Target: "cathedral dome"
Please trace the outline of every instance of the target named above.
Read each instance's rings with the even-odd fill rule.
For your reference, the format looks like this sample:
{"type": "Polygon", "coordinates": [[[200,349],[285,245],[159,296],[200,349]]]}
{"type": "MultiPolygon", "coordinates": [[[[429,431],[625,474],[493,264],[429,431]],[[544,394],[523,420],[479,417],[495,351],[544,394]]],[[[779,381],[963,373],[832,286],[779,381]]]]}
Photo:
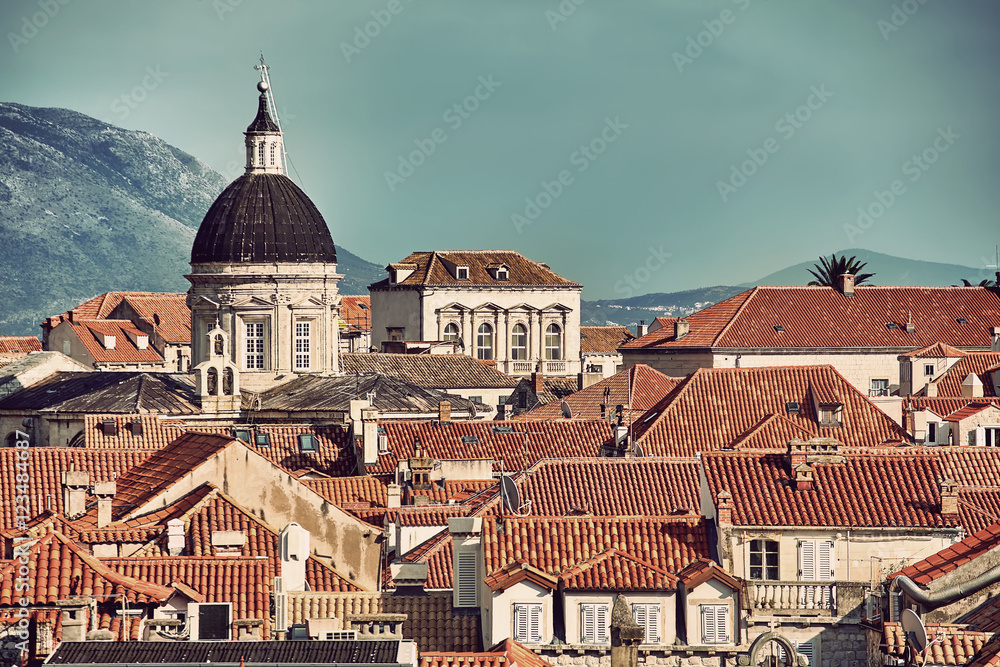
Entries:
{"type": "Polygon", "coordinates": [[[212,204],[200,226],[192,248],[191,263],[287,262],[291,263],[336,262],[336,249],[330,232],[321,214],[311,200],[293,181],[283,174],[248,171],[228,186],[212,204]]]}

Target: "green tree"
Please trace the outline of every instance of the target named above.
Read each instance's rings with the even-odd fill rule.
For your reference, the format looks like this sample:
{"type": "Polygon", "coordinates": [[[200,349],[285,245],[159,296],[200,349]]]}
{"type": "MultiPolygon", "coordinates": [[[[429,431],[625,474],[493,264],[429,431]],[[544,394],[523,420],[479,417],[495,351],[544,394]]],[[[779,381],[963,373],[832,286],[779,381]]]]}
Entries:
{"type": "MultiPolygon", "coordinates": [[[[969,280],[963,278],[962,280],[963,286],[968,287],[976,286],[981,287],[986,287],[988,288],[997,287],[997,282],[992,280],[986,279],[981,280],[977,285],[972,284],[969,280]]],[[[952,285],[956,287],[958,285],[952,285]]]]}
{"type": "Polygon", "coordinates": [[[816,279],[809,282],[808,286],[820,286],[837,287],[840,274],[853,274],[855,278],[855,286],[863,284],[875,275],[874,273],[859,273],[867,265],[858,261],[854,255],[848,259],[843,256],[839,257],[834,254],[828,259],[824,257],[819,257],[821,264],[814,264],[815,270],[808,271],[816,279]]]}

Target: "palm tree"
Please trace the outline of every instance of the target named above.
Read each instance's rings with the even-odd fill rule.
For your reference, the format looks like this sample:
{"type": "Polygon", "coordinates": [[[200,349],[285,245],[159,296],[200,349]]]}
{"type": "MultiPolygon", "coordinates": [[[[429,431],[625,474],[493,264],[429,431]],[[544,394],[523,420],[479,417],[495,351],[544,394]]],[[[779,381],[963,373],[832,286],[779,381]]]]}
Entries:
{"type": "Polygon", "coordinates": [[[853,256],[848,259],[843,256],[839,257],[834,254],[829,260],[824,257],[819,257],[821,264],[814,265],[815,270],[808,270],[814,276],[815,280],[809,282],[808,286],[819,286],[836,287],[839,283],[839,277],[844,274],[851,274],[855,276],[854,286],[861,285],[874,276],[874,273],[859,273],[867,264],[861,263],[853,256]]]}
{"type": "MultiPolygon", "coordinates": [[[[997,287],[997,282],[987,279],[982,279],[978,285],[974,285],[968,280],[963,278],[962,281],[964,287],[970,287],[974,286],[991,288],[992,287],[997,287]]],[[[952,285],[956,287],[958,285],[952,285]]]]}

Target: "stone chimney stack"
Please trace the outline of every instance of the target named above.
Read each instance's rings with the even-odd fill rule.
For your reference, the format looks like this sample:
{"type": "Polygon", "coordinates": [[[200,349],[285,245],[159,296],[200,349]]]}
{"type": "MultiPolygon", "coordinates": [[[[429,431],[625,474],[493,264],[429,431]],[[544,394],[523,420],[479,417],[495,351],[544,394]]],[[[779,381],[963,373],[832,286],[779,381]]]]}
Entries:
{"type": "Polygon", "coordinates": [[[733,511],[732,494],[726,490],[722,490],[717,496],[717,526],[732,526],[732,517],[733,511]]]}
{"type": "Polygon", "coordinates": [[[794,439],[789,441],[788,446],[788,457],[789,467],[793,470],[798,466],[807,463],[807,453],[803,447],[804,443],[801,439],[794,439]]]}
{"type": "Polygon", "coordinates": [[[802,463],[793,467],[794,481],[796,490],[812,490],[814,483],[814,469],[807,463],[802,463]]]}
{"type": "Polygon", "coordinates": [[[113,498],[116,492],[116,483],[112,481],[95,483],[93,489],[94,496],[97,496],[97,526],[99,529],[105,527],[112,522],[112,504],[113,498]]]}
{"type": "Polygon", "coordinates": [[[855,292],[855,274],[843,273],[838,278],[838,288],[844,296],[853,297],[855,292]]]}
{"type": "Polygon", "coordinates": [[[400,484],[389,484],[387,488],[387,507],[391,509],[394,508],[399,508],[401,505],[401,489],[400,484]]]}
{"type": "Polygon", "coordinates": [[[625,596],[618,594],[615,599],[612,610],[610,626],[611,632],[611,667],[638,667],[638,646],[644,641],[645,631],[633,618],[630,607],[625,596]]]}
{"type": "Polygon", "coordinates": [[[185,536],[183,520],[175,518],[167,521],[167,548],[169,556],[178,556],[183,553],[185,545],[185,536]]]}
{"type": "Polygon", "coordinates": [[[374,465],[378,463],[379,444],[378,441],[378,422],[379,412],[377,408],[371,407],[365,407],[360,410],[362,437],[362,446],[363,460],[365,465],[374,465]]]}
{"type": "Polygon", "coordinates": [[[689,322],[686,319],[682,318],[675,321],[674,326],[674,336],[675,340],[679,340],[688,334],[690,330],[689,322]]]}
{"type": "Polygon", "coordinates": [[[532,373],[531,378],[531,386],[536,396],[541,395],[544,391],[544,376],[542,372],[537,371],[532,373]]]}
{"type": "Polygon", "coordinates": [[[61,609],[62,623],[62,642],[81,642],[86,640],[87,628],[87,608],[91,600],[85,598],[69,598],[55,601],[56,606],[61,609]]]}
{"type": "Polygon", "coordinates": [[[640,322],[636,328],[637,337],[641,337],[645,336],[648,332],[648,326],[646,325],[644,320],[640,320],[640,322]]]}
{"type": "Polygon", "coordinates": [[[439,404],[439,419],[440,423],[445,424],[451,422],[451,403],[448,401],[441,401],[439,404]]]}
{"type": "Polygon", "coordinates": [[[928,381],[926,386],[925,395],[928,397],[937,397],[938,393],[938,387],[936,381],[928,381]]]}
{"type": "Polygon", "coordinates": [[[945,478],[940,481],[941,507],[941,515],[958,515],[958,494],[957,483],[949,479],[945,478]]]}
{"type": "Polygon", "coordinates": [[[69,518],[74,518],[86,512],[86,504],[87,490],[90,484],[90,476],[88,471],[77,471],[71,470],[61,472],[61,479],[63,490],[63,504],[65,516],[69,518]]]}

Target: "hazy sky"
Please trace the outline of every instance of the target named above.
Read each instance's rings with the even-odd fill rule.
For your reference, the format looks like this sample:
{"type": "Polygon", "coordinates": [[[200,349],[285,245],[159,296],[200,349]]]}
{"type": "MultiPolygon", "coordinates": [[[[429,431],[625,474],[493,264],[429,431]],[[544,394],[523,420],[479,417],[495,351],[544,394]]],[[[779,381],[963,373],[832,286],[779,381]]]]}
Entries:
{"type": "Polygon", "coordinates": [[[849,246],[976,267],[992,261],[992,246],[1000,240],[1000,128],[1000,8],[994,0],[719,1],[501,0],[482,2],[424,0],[312,1],[199,0],[106,2],[95,0],[4,0],[0,8],[0,100],[70,108],[124,127],[151,132],[235,179],[243,170],[242,132],[255,114],[258,52],[266,56],[295,177],[322,211],[337,243],[376,263],[396,262],[413,250],[499,248],[517,250],[584,284],[591,299],[748,281],[793,263],[849,246]]]}

